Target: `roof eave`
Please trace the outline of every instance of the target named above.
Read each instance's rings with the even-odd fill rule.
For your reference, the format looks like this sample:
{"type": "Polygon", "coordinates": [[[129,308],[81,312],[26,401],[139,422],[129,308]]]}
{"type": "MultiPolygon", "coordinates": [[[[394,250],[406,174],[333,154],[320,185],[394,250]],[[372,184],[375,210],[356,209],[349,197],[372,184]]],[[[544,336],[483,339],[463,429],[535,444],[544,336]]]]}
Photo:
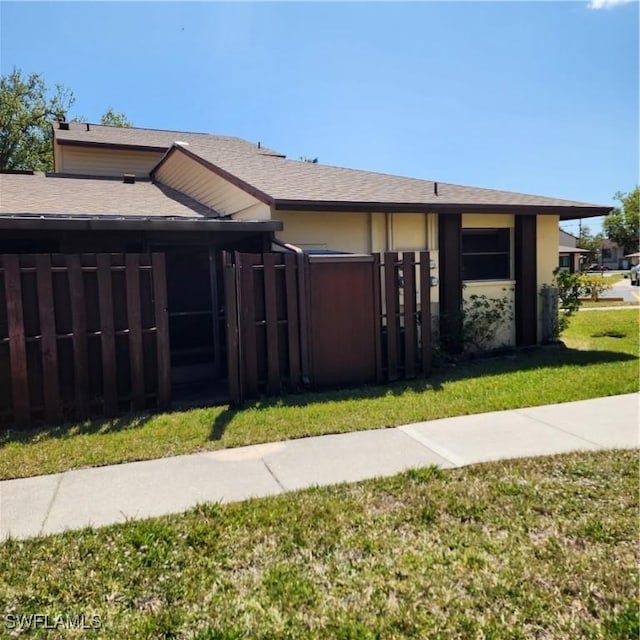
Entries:
{"type": "Polygon", "coordinates": [[[269,195],[250,184],[242,180],[235,175],[204,159],[183,146],[178,144],[173,144],[161,159],[150,172],[150,176],[152,181],[156,182],[156,173],[165,162],[175,153],[181,153],[196,162],[263,203],[273,207],[274,202],[273,198],[269,195]]]}
{"type": "Polygon", "coordinates": [[[161,152],[160,153],[167,151],[168,146],[157,146],[134,144],[113,143],[92,141],[85,141],[62,138],[56,138],[56,143],[62,145],[84,147],[97,147],[105,149],[124,150],[161,152]]]}
{"type": "Polygon", "coordinates": [[[563,206],[555,205],[492,204],[442,203],[368,202],[324,201],[312,200],[275,199],[273,205],[276,211],[319,211],[342,212],[402,212],[455,214],[474,213],[500,213],[522,215],[557,215],[564,220],[607,215],[611,211],[611,207],[588,205],[563,206]]]}
{"type": "Polygon", "coordinates": [[[259,221],[245,221],[202,218],[168,218],[163,216],[117,217],[101,217],[100,214],[77,216],[65,216],[58,214],[0,214],[0,229],[11,230],[27,230],[34,229],[57,230],[102,231],[126,231],[143,230],[240,232],[267,232],[282,231],[283,223],[277,220],[259,221]]]}

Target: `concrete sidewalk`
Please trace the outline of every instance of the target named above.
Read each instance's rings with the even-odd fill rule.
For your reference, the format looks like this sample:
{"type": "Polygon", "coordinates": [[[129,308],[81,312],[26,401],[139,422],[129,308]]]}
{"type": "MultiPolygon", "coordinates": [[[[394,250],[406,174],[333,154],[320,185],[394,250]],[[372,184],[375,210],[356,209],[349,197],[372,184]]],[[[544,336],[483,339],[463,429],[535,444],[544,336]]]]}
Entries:
{"type": "Polygon", "coordinates": [[[46,476],[0,482],[0,541],[9,536],[23,538],[92,526],[97,526],[179,512],[206,501],[231,502],[253,497],[273,495],[296,489],[395,474],[408,468],[432,465],[449,468],[493,460],[585,450],[639,447],[638,418],[640,397],[638,393],[592,400],[443,419],[392,428],[316,437],[97,468],[77,470],[46,476]]]}

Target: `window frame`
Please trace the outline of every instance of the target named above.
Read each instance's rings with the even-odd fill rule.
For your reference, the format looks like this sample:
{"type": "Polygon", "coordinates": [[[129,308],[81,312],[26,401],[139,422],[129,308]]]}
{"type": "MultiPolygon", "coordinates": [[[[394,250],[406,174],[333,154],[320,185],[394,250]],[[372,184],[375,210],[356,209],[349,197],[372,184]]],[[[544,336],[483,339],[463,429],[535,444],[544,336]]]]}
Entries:
{"type": "MultiPolygon", "coordinates": [[[[513,262],[514,244],[513,227],[469,227],[461,229],[461,260],[462,282],[502,282],[507,281],[512,282],[514,279],[514,266],[513,262]],[[507,258],[507,268],[505,273],[491,277],[479,277],[475,273],[473,277],[468,277],[464,272],[469,268],[465,266],[465,256],[485,257],[492,256],[507,258]],[[502,235],[506,236],[506,249],[503,247],[496,250],[469,250],[465,251],[465,236],[470,236],[474,234],[487,237],[492,232],[498,236],[502,235]]],[[[497,245],[504,243],[504,239],[497,237],[497,245]]]]}

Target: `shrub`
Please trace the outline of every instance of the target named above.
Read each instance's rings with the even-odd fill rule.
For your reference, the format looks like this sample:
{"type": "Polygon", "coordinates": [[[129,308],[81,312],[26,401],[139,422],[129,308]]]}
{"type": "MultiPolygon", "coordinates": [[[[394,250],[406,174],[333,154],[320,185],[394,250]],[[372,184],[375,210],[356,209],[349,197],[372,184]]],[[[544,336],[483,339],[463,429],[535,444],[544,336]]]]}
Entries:
{"type": "Polygon", "coordinates": [[[506,293],[508,289],[502,289],[506,294],[498,298],[491,298],[483,294],[473,294],[463,301],[463,324],[462,328],[464,352],[472,352],[483,351],[499,346],[494,344],[496,335],[505,324],[513,320],[513,303],[510,295],[506,293]]]}

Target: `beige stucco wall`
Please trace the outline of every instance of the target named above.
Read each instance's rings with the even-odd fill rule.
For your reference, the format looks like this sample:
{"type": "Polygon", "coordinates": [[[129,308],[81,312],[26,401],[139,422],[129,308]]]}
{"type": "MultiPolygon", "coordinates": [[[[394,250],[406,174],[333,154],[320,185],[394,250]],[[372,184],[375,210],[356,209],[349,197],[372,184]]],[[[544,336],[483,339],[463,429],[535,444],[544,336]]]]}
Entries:
{"type": "Polygon", "coordinates": [[[150,171],[160,160],[164,156],[163,152],[138,150],[126,150],[103,148],[98,146],[86,147],[56,144],[54,155],[56,172],[64,173],[104,176],[120,176],[124,174],[133,174],[139,177],[148,177],[150,171]]]}
{"type": "Polygon", "coordinates": [[[511,321],[506,321],[496,329],[495,336],[488,348],[497,348],[511,346],[515,345],[515,281],[493,281],[489,282],[466,282],[463,291],[463,299],[467,301],[474,295],[485,295],[489,298],[499,299],[506,297],[510,300],[512,312],[512,317],[511,321]]]}
{"type": "MultiPolygon", "coordinates": [[[[434,267],[431,271],[431,275],[439,279],[437,241],[437,216],[433,214],[415,213],[366,213],[306,212],[284,212],[274,211],[271,216],[283,222],[283,231],[277,233],[277,238],[305,249],[320,249],[368,254],[389,251],[411,251],[430,250],[434,267]]],[[[439,286],[431,286],[432,313],[437,317],[439,298],[439,286]]]]}
{"type": "MultiPolygon", "coordinates": [[[[559,225],[559,217],[552,215],[538,215],[537,220],[537,287],[539,292],[544,284],[551,284],[553,280],[553,271],[558,265],[559,225]]],[[[542,338],[542,298],[538,295],[538,341],[540,342],[542,338]]]]}
{"type": "Polygon", "coordinates": [[[283,222],[284,229],[276,234],[279,239],[305,249],[322,249],[355,253],[371,253],[371,216],[367,213],[300,212],[277,212],[273,213],[273,218],[283,222]]]}
{"type": "Polygon", "coordinates": [[[301,212],[287,212],[273,211],[272,218],[283,221],[284,229],[278,235],[281,239],[304,248],[324,249],[357,253],[366,253],[390,251],[402,251],[437,250],[437,218],[434,214],[414,213],[373,213],[301,212]]]}
{"type": "Polygon", "coordinates": [[[231,216],[235,219],[242,220],[265,220],[270,218],[270,207],[238,187],[232,184],[195,160],[180,151],[175,151],[169,155],[155,173],[155,180],[187,195],[218,212],[222,216],[231,216]]]}

